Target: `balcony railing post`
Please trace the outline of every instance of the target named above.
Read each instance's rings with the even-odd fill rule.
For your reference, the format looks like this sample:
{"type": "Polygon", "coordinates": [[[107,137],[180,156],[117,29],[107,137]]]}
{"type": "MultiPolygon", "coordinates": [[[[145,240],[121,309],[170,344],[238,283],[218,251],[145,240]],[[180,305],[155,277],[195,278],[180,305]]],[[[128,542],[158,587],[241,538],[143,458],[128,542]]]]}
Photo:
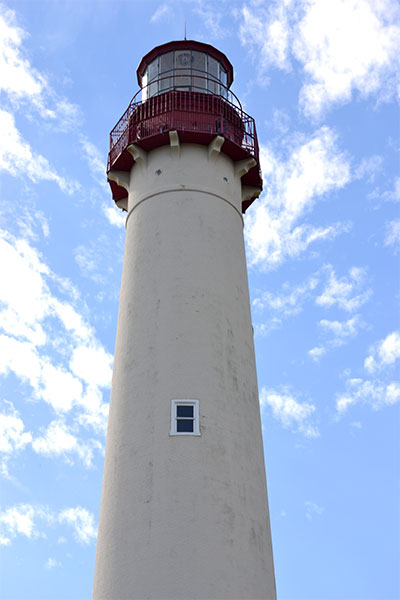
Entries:
{"type": "Polygon", "coordinates": [[[231,91],[227,90],[226,96],[202,92],[172,89],[172,90],[150,97],[145,101],[136,101],[137,93],[132,100],[127,109],[110,134],[110,148],[108,168],[112,166],[128,144],[162,132],[166,130],[176,129],[184,131],[201,131],[211,133],[219,133],[253,155],[258,160],[259,151],[255,129],[254,120],[244,112],[238,100],[231,91]]]}

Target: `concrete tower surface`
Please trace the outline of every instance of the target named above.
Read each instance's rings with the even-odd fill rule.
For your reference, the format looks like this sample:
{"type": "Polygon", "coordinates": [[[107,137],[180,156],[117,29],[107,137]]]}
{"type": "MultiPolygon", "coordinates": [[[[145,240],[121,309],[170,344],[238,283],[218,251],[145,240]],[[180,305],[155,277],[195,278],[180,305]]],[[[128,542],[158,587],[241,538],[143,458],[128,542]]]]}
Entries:
{"type": "Polygon", "coordinates": [[[276,598],[255,361],[243,234],[243,212],[260,193],[262,185],[254,120],[246,114],[229,88],[233,79],[232,65],[224,54],[207,44],[186,40],[167,43],[152,50],[141,61],[137,71],[141,97],[136,95],[111,134],[108,177],[116,204],[126,212],[126,239],[99,527],[93,598],[97,600],[189,599],[272,600],[276,598]]]}

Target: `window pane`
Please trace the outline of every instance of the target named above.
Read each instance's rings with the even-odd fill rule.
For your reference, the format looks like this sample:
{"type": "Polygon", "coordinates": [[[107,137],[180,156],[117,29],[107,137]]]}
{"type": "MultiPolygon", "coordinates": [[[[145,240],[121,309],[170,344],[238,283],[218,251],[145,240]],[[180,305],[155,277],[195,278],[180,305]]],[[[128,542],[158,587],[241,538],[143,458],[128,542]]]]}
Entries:
{"type": "Polygon", "coordinates": [[[160,91],[166,91],[172,89],[174,84],[173,71],[168,71],[170,72],[165,72],[160,75],[160,79],[159,84],[160,91]]]}
{"type": "Polygon", "coordinates": [[[149,81],[151,81],[155,78],[157,77],[158,73],[158,58],[157,58],[148,65],[148,69],[147,70],[149,81]]]}
{"type": "Polygon", "coordinates": [[[174,56],[173,52],[169,52],[160,56],[160,74],[164,73],[173,69],[174,65],[174,56]]]}
{"type": "Polygon", "coordinates": [[[204,53],[196,51],[192,51],[192,68],[199,71],[204,72],[206,71],[206,56],[204,53]]]}
{"type": "Polygon", "coordinates": [[[150,84],[147,89],[148,89],[148,95],[151,97],[157,95],[158,91],[158,81],[154,81],[156,82],[150,84]]]}
{"type": "Polygon", "coordinates": [[[142,90],[143,88],[142,95],[142,99],[143,101],[147,100],[148,90],[147,85],[148,81],[147,68],[142,78],[142,90]]]}
{"type": "Polygon", "coordinates": [[[206,54],[196,51],[192,51],[192,73],[193,77],[192,82],[194,92],[195,91],[205,92],[207,87],[206,58],[206,54]]]}
{"type": "Polygon", "coordinates": [[[191,50],[187,50],[183,51],[175,51],[175,89],[184,89],[188,90],[191,83],[191,79],[190,75],[191,71],[191,50]]]}
{"type": "Polygon", "coordinates": [[[221,69],[221,81],[226,87],[227,83],[227,75],[226,71],[222,68],[221,69]]]}
{"type": "Polygon", "coordinates": [[[186,417],[193,418],[194,416],[193,412],[195,408],[191,405],[177,405],[177,417],[186,417]]]}
{"type": "MultiPolygon", "coordinates": [[[[218,79],[218,68],[219,64],[216,60],[209,56],[208,59],[208,77],[212,79],[218,79]]],[[[211,81],[208,82],[208,90],[215,94],[219,94],[219,85],[211,81]]]]}
{"type": "Polygon", "coordinates": [[[179,420],[178,418],[177,423],[177,432],[194,432],[193,425],[194,424],[193,420],[179,420]]]}
{"type": "Polygon", "coordinates": [[[176,51],[175,54],[175,68],[190,68],[191,66],[191,51],[189,50],[184,50],[180,51],[176,51]]]}

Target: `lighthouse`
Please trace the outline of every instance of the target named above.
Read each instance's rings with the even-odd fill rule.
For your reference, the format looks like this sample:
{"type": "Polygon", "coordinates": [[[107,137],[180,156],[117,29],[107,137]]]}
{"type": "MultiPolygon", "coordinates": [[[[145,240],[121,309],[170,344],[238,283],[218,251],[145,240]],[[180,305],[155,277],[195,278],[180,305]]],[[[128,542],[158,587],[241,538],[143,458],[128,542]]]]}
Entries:
{"type": "Polygon", "coordinates": [[[93,599],[98,600],[191,599],[274,600],[276,596],[257,382],[243,232],[243,214],[263,189],[255,124],[230,89],[234,69],[225,54],[210,45],[187,39],[159,45],[143,57],[136,72],[140,89],[112,131],[108,164],[108,178],[115,203],[126,213],[126,236],[97,547],[93,599]]]}

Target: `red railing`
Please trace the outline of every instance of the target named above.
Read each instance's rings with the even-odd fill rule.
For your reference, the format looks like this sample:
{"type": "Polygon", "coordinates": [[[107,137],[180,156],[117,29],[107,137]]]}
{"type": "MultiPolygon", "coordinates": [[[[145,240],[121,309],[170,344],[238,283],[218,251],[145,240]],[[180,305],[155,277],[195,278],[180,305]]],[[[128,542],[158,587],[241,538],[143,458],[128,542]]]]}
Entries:
{"type": "MultiPolygon", "coordinates": [[[[223,96],[205,92],[180,90],[173,89],[151,97],[144,101],[135,100],[143,90],[139,90],[110,134],[110,150],[108,158],[108,171],[112,167],[118,158],[128,145],[142,141],[154,136],[173,130],[180,132],[222,135],[253,156],[258,160],[258,145],[254,119],[245,113],[236,97],[228,90],[224,92],[226,96],[230,94],[231,100],[223,96]]],[[[223,84],[217,83],[220,89],[224,88],[223,84]]]]}

